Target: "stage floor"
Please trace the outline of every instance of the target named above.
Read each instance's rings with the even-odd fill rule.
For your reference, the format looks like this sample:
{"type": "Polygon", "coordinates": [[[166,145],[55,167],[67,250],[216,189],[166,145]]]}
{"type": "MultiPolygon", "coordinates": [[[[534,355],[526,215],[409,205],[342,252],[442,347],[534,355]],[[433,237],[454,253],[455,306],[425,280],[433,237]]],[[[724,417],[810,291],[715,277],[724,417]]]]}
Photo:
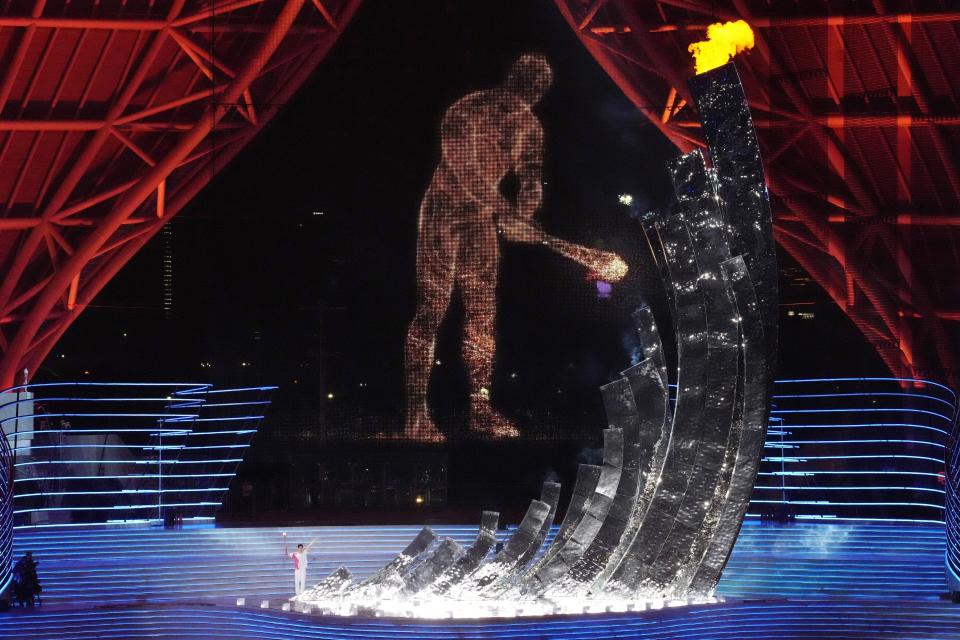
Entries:
{"type": "MultiPolygon", "coordinates": [[[[81,527],[17,531],[15,555],[31,550],[39,561],[44,591],[43,608],[0,616],[0,637],[7,638],[220,638],[554,638],[956,638],[960,640],[960,607],[939,600],[946,590],[943,565],[944,529],[935,524],[762,523],[748,520],[718,591],[727,603],[629,614],[600,614],[547,619],[477,622],[362,621],[282,612],[275,609],[292,591],[292,571],[282,553],[283,539],[279,528],[222,528],[198,526],[179,529],[81,527]],[[237,597],[246,597],[248,606],[236,607],[237,597]],[[263,599],[270,601],[271,609],[256,608],[263,599]]],[[[308,585],[343,563],[362,579],[383,565],[417,533],[414,526],[316,527],[286,529],[291,544],[319,538],[309,568],[308,585]]],[[[437,534],[469,545],[476,527],[432,525],[437,534]]]]}
{"type": "Polygon", "coordinates": [[[166,638],[202,639],[223,638],[259,640],[271,639],[364,640],[439,640],[544,638],[570,640],[603,640],[615,638],[633,638],[646,640],[795,639],[949,640],[960,637],[960,606],[937,602],[921,602],[892,607],[884,603],[842,600],[836,601],[761,602],[733,603],[632,614],[603,614],[545,619],[483,622],[438,622],[348,619],[316,617],[270,611],[186,604],[119,606],[83,611],[41,611],[0,615],[0,638],[64,640],[166,638]]]}

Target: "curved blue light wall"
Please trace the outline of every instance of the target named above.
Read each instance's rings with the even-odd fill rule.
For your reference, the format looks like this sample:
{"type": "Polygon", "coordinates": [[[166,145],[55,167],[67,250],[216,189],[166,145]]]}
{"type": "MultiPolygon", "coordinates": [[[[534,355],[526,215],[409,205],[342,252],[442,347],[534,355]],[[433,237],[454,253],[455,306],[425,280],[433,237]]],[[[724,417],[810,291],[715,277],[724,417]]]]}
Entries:
{"type": "Polygon", "coordinates": [[[0,392],[0,425],[13,452],[14,492],[12,511],[14,529],[63,525],[156,522],[172,516],[185,521],[211,519],[269,405],[273,386],[218,390],[207,384],[167,383],[78,383],[27,384],[0,392]]]}
{"type": "Polygon", "coordinates": [[[948,388],[932,381],[885,378],[837,378],[825,379],[779,380],[776,384],[766,445],[749,512],[751,516],[794,517],[801,519],[842,519],[855,521],[910,520],[942,522],[944,517],[944,462],[957,409],[956,394],[948,388]]]}

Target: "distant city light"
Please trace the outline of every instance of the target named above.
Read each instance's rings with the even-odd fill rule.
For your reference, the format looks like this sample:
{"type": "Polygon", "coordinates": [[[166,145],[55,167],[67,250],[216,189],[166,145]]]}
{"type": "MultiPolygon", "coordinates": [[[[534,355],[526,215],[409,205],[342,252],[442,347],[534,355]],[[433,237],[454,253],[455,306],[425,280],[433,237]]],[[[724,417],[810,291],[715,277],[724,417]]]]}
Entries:
{"type": "Polygon", "coordinates": [[[417,504],[421,504],[425,501],[424,500],[423,496],[417,495],[415,499],[415,501],[417,504]]]}
{"type": "Polygon", "coordinates": [[[334,397],[334,393],[331,392],[327,394],[327,399],[329,400],[333,400],[335,396],[334,397]]]}
{"type": "Polygon", "coordinates": [[[628,206],[632,205],[634,201],[634,198],[632,194],[624,193],[618,196],[619,203],[628,206]]]}

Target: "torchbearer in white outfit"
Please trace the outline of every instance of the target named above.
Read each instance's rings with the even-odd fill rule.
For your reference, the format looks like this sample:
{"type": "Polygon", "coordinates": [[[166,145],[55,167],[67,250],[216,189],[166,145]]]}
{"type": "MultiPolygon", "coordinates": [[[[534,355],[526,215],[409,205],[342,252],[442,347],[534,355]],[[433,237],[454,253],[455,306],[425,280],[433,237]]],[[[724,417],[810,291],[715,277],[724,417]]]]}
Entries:
{"type": "Polygon", "coordinates": [[[296,550],[290,554],[286,540],[286,534],[284,531],[284,555],[293,561],[295,586],[295,595],[300,595],[305,589],[306,575],[308,563],[308,554],[310,549],[316,541],[316,538],[305,547],[303,544],[298,544],[296,550]]]}

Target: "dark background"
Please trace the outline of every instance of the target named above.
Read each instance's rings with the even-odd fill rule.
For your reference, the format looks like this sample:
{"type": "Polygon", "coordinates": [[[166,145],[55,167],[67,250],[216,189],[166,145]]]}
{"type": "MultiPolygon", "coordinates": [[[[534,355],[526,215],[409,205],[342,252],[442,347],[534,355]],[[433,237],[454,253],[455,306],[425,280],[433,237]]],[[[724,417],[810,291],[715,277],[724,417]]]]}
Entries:
{"type": "MultiPolygon", "coordinates": [[[[652,306],[661,326],[670,326],[659,281],[635,216],[651,209],[669,210],[671,193],[664,163],[678,152],[616,88],[577,40],[551,1],[464,2],[367,0],[314,76],[248,147],[116,277],[66,335],[37,376],[37,380],[185,380],[223,385],[278,384],[274,404],[244,463],[227,512],[239,517],[293,513],[302,518],[332,518],[366,506],[407,510],[419,494],[425,508],[471,511],[482,506],[523,507],[548,475],[571,485],[576,464],[595,457],[604,420],[597,388],[637,358],[628,315],[643,300],[652,306]],[[414,252],[419,201],[439,157],[438,123],[447,106],[465,93],[496,84],[512,60],[525,51],[542,51],[554,66],[555,84],[537,109],[546,131],[545,202],[538,218],[547,231],[568,240],[616,251],[630,264],[630,275],[602,299],[584,269],[539,247],[503,246],[494,403],[521,426],[524,442],[507,444],[455,442],[441,447],[418,447],[376,437],[398,431],[402,404],[402,340],[414,308],[414,252]],[[623,192],[635,197],[630,207],[617,202],[623,192]]],[[[786,255],[781,254],[782,333],[779,377],[882,373],[884,366],[848,320],[786,255]]],[[[461,428],[467,390],[458,348],[461,314],[456,302],[442,332],[432,393],[440,427],[455,437],[461,428]]]]}

